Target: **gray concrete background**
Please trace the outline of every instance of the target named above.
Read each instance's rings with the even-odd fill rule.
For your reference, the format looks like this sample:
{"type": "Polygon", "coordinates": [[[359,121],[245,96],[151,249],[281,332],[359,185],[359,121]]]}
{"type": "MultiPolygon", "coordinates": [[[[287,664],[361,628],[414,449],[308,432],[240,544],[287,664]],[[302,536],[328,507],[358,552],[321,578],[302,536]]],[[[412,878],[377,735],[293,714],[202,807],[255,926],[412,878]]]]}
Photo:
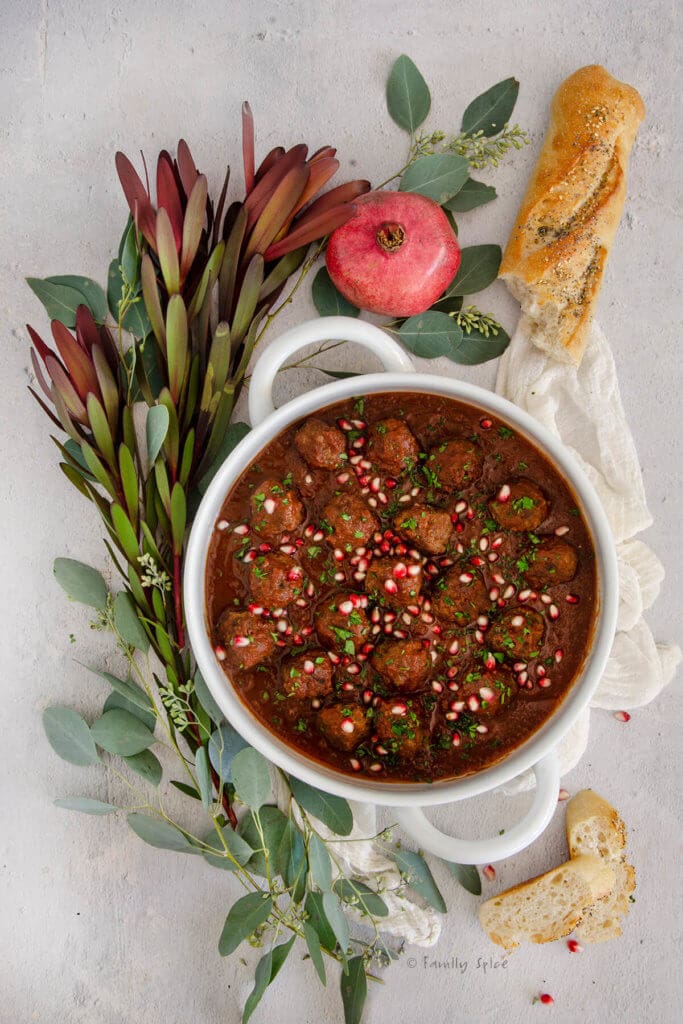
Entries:
{"type": "MultiPolygon", "coordinates": [[[[79,817],[52,807],[53,798],[65,794],[121,795],[103,770],[78,770],[58,760],[43,738],[39,712],[55,700],[94,713],[104,697],[99,683],[72,660],[96,662],[109,657],[106,639],[90,631],[83,609],[68,605],[50,577],[53,557],[67,554],[106,567],[98,523],[57,471],[46,420],[24,391],[30,372],[24,322],[46,327],[40,307],[23,283],[23,276],[79,271],[103,280],[125,216],[112,162],[115,149],[152,154],[184,134],[215,188],[226,159],[238,167],[239,102],[248,96],[255,112],[259,154],[279,142],[338,145],[344,173],[380,180],[402,163],[406,141],[384,112],[384,82],[393,58],[407,51],[426,75],[434,94],[430,125],[456,130],[466,102],[494,82],[513,73],[522,83],[515,119],[530,130],[535,144],[486,177],[500,189],[498,202],[460,219],[463,242],[504,241],[542,137],[551,93],[562,77],[584,63],[598,61],[642,91],[648,111],[633,157],[627,212],[608,267],[599,316],[614,348],[624,399],[640,451],[655,525],[644,536],[667,564],[668,578],[650,619],[662,640],[679,635],[682,556],[680,500],[681,145],[675,41],[681,30],[671,2],[480,1],[476,3],[237,2],[2,0],[0,17],[0,196],[3,272],[0,281],[2,409],[3,720],[2,778],[0,1022],[235,1024],[251,984],[254,950],[222,962],[216,954],[217,936],[236,889],[229,878],[192,860],[152,850],[133,837],[122,820],[79,817]]],[[[365,1020],[372,1024],[394,1020],[523,1022],[550,1013],[555,1021],[666,1022],[680,1019],[680,771],[680,685],[675,683],[653,704],[620,725],[609,713],[594,713],[588,754],[565,782],[571,792],[589,784],[618,804],[630,827],[630,850],[638,871],[637,899],[620,940],[571,957],[562,943],[519,950],[505,968],[486,971],[476,963],[493,952],[476,922],[476,902],[437,869],[449,906],[441,941],[429,959],[468,961],[466,970],[426,966],[400,961],[370,993],[365,1020]],[[530,1007],[533,996],[544,989],[555,995],[555,1008],[530,1007]]],[[[323,992],[299,950],[266,997],[255,1020],[276,1018],[284,1024],[342,1020],[335,978],[323,992]]],[[[440,822],[481,835],[515,820],[528,798],[494,797],[477,806],[441,812],[440,822]]],[[[561,810],[543,838],[525,853],[499,866],[497,885],[517,882],[565,857],[561,810]]],[[[481,300],[512,328],[516,306],[497,284],[481,300]]],[[[316,375],[288,375],[279,383],[281,399],[317,382],[316,375]]],[[[491,385],[494,366],[463,370],[450,364],[443,371],[491,385]]],[[[307,294],[282,319],[282,327],[313,313],[307,294]]],[[[367,365],[351,348],[332,365],[367,365]]]]}

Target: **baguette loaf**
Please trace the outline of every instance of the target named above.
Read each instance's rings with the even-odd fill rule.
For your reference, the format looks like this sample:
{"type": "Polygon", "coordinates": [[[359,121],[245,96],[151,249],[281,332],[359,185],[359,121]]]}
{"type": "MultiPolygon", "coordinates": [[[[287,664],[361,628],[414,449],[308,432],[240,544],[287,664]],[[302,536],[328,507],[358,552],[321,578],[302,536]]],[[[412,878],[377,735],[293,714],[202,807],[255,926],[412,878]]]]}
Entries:
{"type": "Polygon", "coordinates": [[[562,361],[580,363],[601,285],[606,260],[619,223],[626,194],[626,173],[629,154],[645,110],[640,94],[632,87],[616,80],[602,66],[592,65],[579,69],[561,84],[553,99],[548,131],[501,262],[500,275],[521,304],[523,321],[534,343],[562,361]]]}
{"type": "Polygon", "coordinates": [[[516,948],[524,938],[535,943],[543,943],[555,940],[569,934],[581,920],[586,910],[611,892],[615,879],[613,869],[599,857],[588,854],[577,857],[550,871],[491,898],[482,904],[479,914],[481,923],[492,941],[510,951],[516,948]]]}
{"type": "Polygon", "coordinates": [[[574,858],[588,853],[599,855],[615,872],[615,883],[612,893],[603,901],[588,910],[576,933],[586,942],[601,942],[621,935],[621,917],[628,913],[630,905],[629,898],[636,886],[634,867],[627,863],[625,855],[626,832],[624,824],[616,810],[592,790],[585,790],[576,794],[568,804],[566,815],[566,830],[570,856],[574,858]]]}

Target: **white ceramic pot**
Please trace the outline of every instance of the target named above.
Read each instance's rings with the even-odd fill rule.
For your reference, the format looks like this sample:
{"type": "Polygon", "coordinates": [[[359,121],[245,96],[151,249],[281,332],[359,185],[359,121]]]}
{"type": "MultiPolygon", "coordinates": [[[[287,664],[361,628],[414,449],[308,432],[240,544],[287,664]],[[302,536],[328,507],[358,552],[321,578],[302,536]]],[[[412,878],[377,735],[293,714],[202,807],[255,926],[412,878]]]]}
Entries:
{"type": "MultiPolygon", "coordinates": [[[[266,349],[254,368],[249,389],[249,413],[253,429],[231,453],[216,474],[197,512],[188,544],[184,573],[185,610],[190,641],[200,670],[215,701],[238,732],[274,764],[322,790],[354,800],[395,807],[395,818],[421,847],[447,860],[467,864],[481,864],[508,857],[526,847],[542,832],[550,820],[558,800],[559,772],[555,749],[587,705],[603,671],[614,637],[619,596],[615,547],[606,517],[592,486],[559,441],[522,410],[489,391],[450,378],[416,373],[409,357],[385,332],[363,321],[342,317],[330,317],[309,321],[283,334],[266,349]],[[597,556],[599,607],[591,646],[580,675],[556,711],[534,735],[497,763],[468,777],[431,783],[386,783],[345,775],[304,756],[268,730],[238,697],[216,657],[206,628],[205,567],[210,540],[222,503],[246,466],[291,423],[353,395],[408,391],[458,398],[504,419],[544,451],[571,485],[592,534],[597,556]],[[532,806],[520,822],[502,834],[486,840],[459,839],[440,832],[426,818],[423,807],[480,797],[528,769],[535,771],[536,788],[532,806]],[[271,389],[278,370],[297,350],[314,343],[343,339],[369,348],[381,361],[387,371],[342,380],[314,389],[274,410],[271,389]]],[[[472,802],[472,814],[475,822],[477,801],[472,802]]]]}

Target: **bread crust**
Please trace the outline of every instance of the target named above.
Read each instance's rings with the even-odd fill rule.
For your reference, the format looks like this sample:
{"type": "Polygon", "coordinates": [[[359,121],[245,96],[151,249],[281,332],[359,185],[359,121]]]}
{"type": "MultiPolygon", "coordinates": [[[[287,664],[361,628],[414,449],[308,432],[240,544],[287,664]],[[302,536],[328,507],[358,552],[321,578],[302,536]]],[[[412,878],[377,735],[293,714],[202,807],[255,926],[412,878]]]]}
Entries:
{"type": "Polygon", "coordinates": [[[626,174],[630,151],[646,109],[636,89],[615,79],[599,64],[580,68],[560,85],[552,101],[549,127],[502,260],[500,274],[521,303],[533,342],[562,360],[580,363],[601,285],[606,260],[620,220],[626,193],[626,174]]]}

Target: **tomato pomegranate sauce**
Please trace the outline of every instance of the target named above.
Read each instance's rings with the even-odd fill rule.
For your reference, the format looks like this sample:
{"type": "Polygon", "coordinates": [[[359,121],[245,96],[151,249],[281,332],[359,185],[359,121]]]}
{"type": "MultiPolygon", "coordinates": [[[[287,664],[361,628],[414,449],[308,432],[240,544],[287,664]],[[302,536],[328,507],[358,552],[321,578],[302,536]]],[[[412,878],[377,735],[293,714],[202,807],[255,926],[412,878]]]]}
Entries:
{"type": "Polygon", "coordinates": [[[590,645],[598,607],[595,553],[591,536],[570,486],[539,448],[503,421],[470,404],[443,396],[413,392],[376,394],[341,401],[291,425],[267,445],[241,475],[224,502],[211,539],[206,568],[207,617],[213,646],[226,674],[226,682],[267,729],[301,753],[338,771],[390,782],[427,782],[464,776],[492,765],[530,737],[560,705],[580,672],[590,645]]]}

